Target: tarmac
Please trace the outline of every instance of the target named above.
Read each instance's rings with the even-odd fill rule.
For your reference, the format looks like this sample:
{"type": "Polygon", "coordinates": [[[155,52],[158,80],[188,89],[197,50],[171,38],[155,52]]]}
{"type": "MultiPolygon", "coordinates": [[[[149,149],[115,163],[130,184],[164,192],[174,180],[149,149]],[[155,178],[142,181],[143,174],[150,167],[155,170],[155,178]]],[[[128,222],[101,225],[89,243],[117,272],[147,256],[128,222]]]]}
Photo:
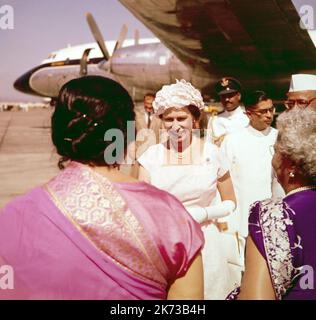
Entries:
{"type": "MultiPolygon", "coordinates": [[[[0,112],[0,179],[1,183],[0,192],[0,209],[13,198],[47,182],[59,172],[58,163],[59,157],[51,140],[51,116],[54,109],[51,107],[47,108],[34,108],[27,111],[6,111],[0,112]]],[[[121,166],[121,170],[127,174],[131,173],[131,166],[121,166]]],[[[136,104],[135,109],[142,107],[142,104],[136,104]]]]}
{"type": "Polygon", "coordinates": [[[13,198],[26,192],[37,186],[41,185],[57,174],[59,170],[57,166],[58,156],[51,141],[50,134],[50,120],[53,109],[32,109],[26,112],[22,111],[0,112],[0,177],[1,181],[0,194],[0,209],[13,198]]]}

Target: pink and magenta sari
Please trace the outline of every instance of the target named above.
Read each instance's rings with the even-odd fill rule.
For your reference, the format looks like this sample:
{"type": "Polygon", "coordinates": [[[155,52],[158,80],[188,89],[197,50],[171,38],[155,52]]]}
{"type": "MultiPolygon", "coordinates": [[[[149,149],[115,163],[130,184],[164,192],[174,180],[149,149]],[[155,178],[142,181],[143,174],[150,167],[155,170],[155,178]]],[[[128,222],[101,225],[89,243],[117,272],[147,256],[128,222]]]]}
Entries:
{"type": "Polygon", "coordinates": [[[170,285],[175,279],[183,276],[203,245],[203,236],[199,226],[190,216],[179,201],[169,194],[145,183],[111,183],[103,176],[86,166],[73,162],[47,185],[35,189],[9,203],[0,213],[0,265],[10,265],[14,271],[14,289],[0,290],[0,299],[165,299],[170,285]]]}

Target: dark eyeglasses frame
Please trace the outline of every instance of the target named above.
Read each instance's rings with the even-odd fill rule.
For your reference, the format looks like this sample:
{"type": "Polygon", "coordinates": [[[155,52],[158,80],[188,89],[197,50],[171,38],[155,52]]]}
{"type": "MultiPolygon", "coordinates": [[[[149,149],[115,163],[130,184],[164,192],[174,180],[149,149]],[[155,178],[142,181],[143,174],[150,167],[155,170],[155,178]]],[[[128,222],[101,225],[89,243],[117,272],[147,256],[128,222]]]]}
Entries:
{"type": "Polygon", "coordinates": [[[309,100],[299,99],[293,99],[284,101],[284,104],[287,109],[291,109],[296,105],[300,108],[306,108],[310,105],[312,101],[316,100],[316,97],[313,98],[309,100]]]}
{"type": "Polygon", "coordinates": [[[261,110],[250,110],[251,112],[262,115],[267,114],[267,112],[274,113],[275,111],[275,106],[272,106],[272,107],[261,110]]]}

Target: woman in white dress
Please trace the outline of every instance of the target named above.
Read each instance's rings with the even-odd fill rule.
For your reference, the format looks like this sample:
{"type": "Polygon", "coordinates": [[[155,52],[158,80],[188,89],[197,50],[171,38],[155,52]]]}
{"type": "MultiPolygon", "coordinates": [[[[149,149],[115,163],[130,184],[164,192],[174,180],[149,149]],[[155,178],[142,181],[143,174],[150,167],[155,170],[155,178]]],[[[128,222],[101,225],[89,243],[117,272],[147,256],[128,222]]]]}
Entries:
{"type": "Polygon", "coordinates": [[[159,188],[167,191],[174,195],[180,200],[195,219],[201,224],[205,239],[205,245],[202,252],[204,272],[204,293],[205,299],[224,299],[231,289],[229,285],[229,272],[226,258],[222,248],[220,232],[217,223],[217,219],[231,214],[235,207],[235,197],[231,180],[225,159],[218,147],[200,137],[199,130],[193,130],[197,127],[204,104],[200,92],[187,82],[182,80],[171,85],[165,86],[157,93],[153,106],[155,111],[161,118],[167,133],[166,141],[149,147],[138,160],[140,166],[139,179],[152,184],[159,188]],[[215,199],[218,189],[221,201],[215,199]]]}

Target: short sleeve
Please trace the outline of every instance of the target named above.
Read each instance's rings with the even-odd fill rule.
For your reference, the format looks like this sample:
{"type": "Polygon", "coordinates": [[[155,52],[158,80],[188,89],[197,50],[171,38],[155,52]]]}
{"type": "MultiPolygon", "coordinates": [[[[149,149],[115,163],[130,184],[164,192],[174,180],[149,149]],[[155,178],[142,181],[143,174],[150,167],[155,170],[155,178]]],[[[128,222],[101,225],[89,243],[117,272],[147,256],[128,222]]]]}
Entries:
{"type": "Polygon", "coordinates": [[[153,168],[157,165],[157,161],[159,161],[159,145],[153,145],[148,148],[137,160],[141,166],[145,168],[148,172],[151,172],[153,168]]]}
{"type": "MultiPolygon", "coordinates": [[[[146,183],[141,183],[136,186],[132,184],[120,188],[119,192],[123,197],[131,211],[144,227],[159,252],[159,263],[155,264],[156,272],[162,273],[169,285],[176,279],[184,275],[195,258],[200,252],[204,244],[204,236],[200,226],[190,215],[179,200],[169,193],[146,183]]],[[[133,243],[130,243],[131,247],[133,247],[133,243]]]]}
{"type": "Polygon", "coordinates": [[[217,146],[211,143],[207,143],[206,148],[206,153],[205,155],[207,159],[211,156],[211,158],[215,164],[217,169],[217,178],[220,178],[226,174],[229,170],[229,166],[228,161],[223,151],[217,146]]]}
{"type": "Polygon", "coordinates": [[[172,280],[183,276],[187,271],[194,260],[201,251],[204,245],[204,236],[200,226],[191,216],[184,207],[181,202],[171,195],[168,194],[165,198],[165,203],[169,209],[168,218],[169,222],[165,221],[161,235],[166,235],[161,237],[164,252],[163,256],[167,266],[169,266],[169,269],[172,280]]]}
{"type": "Polygon", "coordinates": [[[261,254],[264,258],[266,260],[265,248],[264,247],[263,236],[260,224],[260,218],[259,220],[260,214],[260,203],[261,202],[257,201],[250,206],[250,212],[248,222],[249,234],[251,237],[257,248],[261,254]]]}
{"type": "Polygon", "coordinates": [[[214,135],[215,137],[219,137],[226,134],[226,130],[221,117],[215,116],[213,117],[211,117],[208,123],[208,130],[210,130],[213,136],[214,135]]]}

